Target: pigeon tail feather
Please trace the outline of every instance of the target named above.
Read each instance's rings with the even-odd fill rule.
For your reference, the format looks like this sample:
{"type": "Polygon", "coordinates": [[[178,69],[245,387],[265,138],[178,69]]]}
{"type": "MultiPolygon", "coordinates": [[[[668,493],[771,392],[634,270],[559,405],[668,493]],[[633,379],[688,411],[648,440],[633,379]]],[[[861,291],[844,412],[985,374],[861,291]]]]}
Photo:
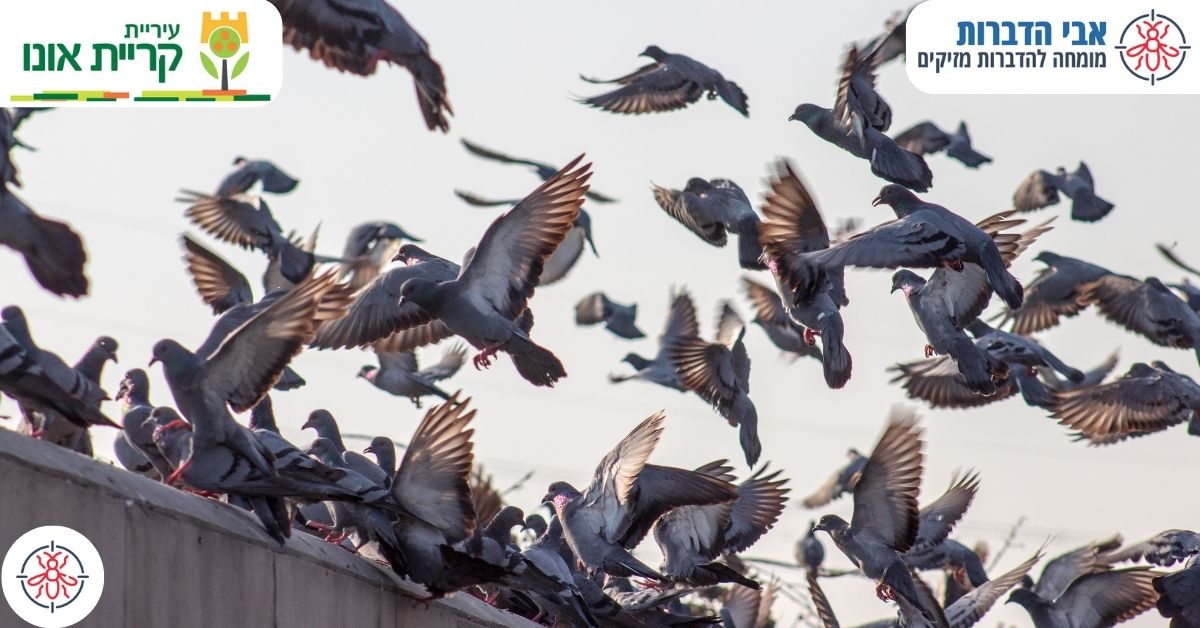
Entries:
{"type": "Polygon", "coordinates": [[[536,386],[543,386],[550,387],[560,379],[566,376],[565,369],[560,360],[551,352],[528,339],[515,334],[499,348],[511,356],[515,366],[522,377],[536,386]]]}

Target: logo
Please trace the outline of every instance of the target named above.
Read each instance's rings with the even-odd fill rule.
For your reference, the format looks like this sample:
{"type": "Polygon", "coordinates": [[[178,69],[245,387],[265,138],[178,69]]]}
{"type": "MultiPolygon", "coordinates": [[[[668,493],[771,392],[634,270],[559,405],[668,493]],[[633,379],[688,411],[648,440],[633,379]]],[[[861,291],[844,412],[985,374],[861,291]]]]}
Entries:
{"type": "Polygon", "coordinates": [[[94,545],[85,536],[70,528],[59,526],[43,526],[25,533],[10,547],[0,567],[0,587],[8,604],[21,619],[39,628],[63,628],[79,622],[92,612],[99,600],[104,586],[104,570],[102,561],[94,545]]]}
{"type": "Polygon", "coordinates": [[[40,0],[22,9],[19,20],[0,20],[0,106],[120,107],[125,106],[259,106],[272,100],[279,92],[282,70],[282,21],[276,8],[266,0],[115,0],[107,3],[90,0],[40,0]]]}
{"type": "Polygon", "coordinates": [[[1174,75],[1181,68],[1190,47],[1187,43],[1186,36],[1175,20],[1152,9],[1149,13],[1134,18],[1123,30],[1119,45],[1115,45],[1126,70],[1132,75],[1153,85],[1174,75]]]}

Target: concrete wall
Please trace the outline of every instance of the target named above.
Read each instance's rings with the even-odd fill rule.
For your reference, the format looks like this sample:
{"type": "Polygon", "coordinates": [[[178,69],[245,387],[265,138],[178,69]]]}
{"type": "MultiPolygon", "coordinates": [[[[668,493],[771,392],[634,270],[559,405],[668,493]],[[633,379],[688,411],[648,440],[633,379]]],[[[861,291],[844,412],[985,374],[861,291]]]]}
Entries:
{"type": "MultiPolygon", "coordinates": [[[[423,594],[421,587],[397,578],[388,568],[297,531],[284,547],[269,539],[253,515],[227,505],[178,491],[121,469],[0,428],[0,552],[6,551],[21,534],[41,525],[63,525],[77,530],[94,542],[104,562],[106,581],[102,598],[93,613],[77,626],[148,628],[277,627],[339,627],[356,628],[410,626],[445,628],[466,626],[527,627],[535,625],[459,592],[424,608],[399,593],[423,594]]],[[[24,625],[0,599],[0,627],[24,625]]]]}

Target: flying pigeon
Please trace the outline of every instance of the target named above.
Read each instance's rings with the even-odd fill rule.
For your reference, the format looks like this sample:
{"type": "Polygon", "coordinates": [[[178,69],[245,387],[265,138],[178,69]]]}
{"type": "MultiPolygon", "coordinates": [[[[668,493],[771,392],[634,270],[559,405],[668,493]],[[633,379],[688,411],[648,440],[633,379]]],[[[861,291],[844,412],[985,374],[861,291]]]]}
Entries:
{"type": "Polygon", "coordinates": [[[717,247],[724,247],[728,239],[727,231],[736,234],[738,239],[738,256],[741,267],[750,270],[760,270],[765,268],[761,260],[762,249],[759,243],[759,217],[755,213],[745,192],[733,181],[721,178],[708,180],[695,177],[689,179],[682,190],[678,190],[651,185],[656,202],[667,214],[706,242],[717,247]]]}
{"type": "Polygon", "coordinates": [[[1162,532],[1146,540],[1103,555],[1102,559],[1110,563],[1145,560],[1149,564],[1165,567],[1184,562],[1195,556],[1200,555],[1200,533],[1191,530],[1171,529],[1162,532]]]}
{"type": "MultiPolygon", "coordinates": [[[[482,146],[464,139],[459,139],[463,146],[471,153],[479,157],[503,163],[530,167],[542,181],[548,180],[558,172],[559,168],[547,163],[529,159],[511,156],[482,146]]],[[[487,201],[468,193],[456,191],[459,196],[470,203],[483,206],[512,205],[520,201],[487,201]],[[472,200],[482,200],[482,203],[473,203],[472,200]]],[[[617,200],[590,189],[584,196],[589,200],[599,203],[611,203],[617,200]]]]}
{"type": "Polygon", "coordinates": [[[40,216],[13,192],[0,186],[0,224],[5,225],[0,231],[0,244],[12,249],[22,255],[35,280],[45,289],[58,296],[80,297],[88,294],[89,282],[84,270],[87,260],[87,255],[81,238],[68,224],[40,216]]]}
{"type": "Polygon", "coordinates": [[[566,482],[552,482],[542,501],[550,504],[562,524],[568,545],[589,572],[602,572],[619,577],[635,575],[656,580],[665,580],[664,576],[635,558],[629,551],[640,543],[659,517],[678,507],[729,503],[737,498],[736,487],[719,478],[686,470],[649,464],[648,460],[662,433],[665,414],[659,412],[641,422],[599,464],[589,487],[582,493],[566,482]]]}
{"type": "Polygon", "coordinates": [[[1083,287],[1114,273],[1104,268],[1078,259],[1059,255],[1048,251],[1042,251],[1032,259],[1047,265],[1025,289],[1024,303],[1017,309],[1008,309],[1003,316],[1002,325],[1012,321],[1011,331],[1016,334],[1027,335],[1056,326],[1062,318],[1071,318],[1087,307],[1081,300],[1083,287]]]}
{"type": "Polygon", "coordinates": [[[931,604],[919,592],[912,573],[902,558],[918,539],[919,515],[917,500],[923,467],[921,431],[914,415],[907,411],[894,410],[883,433],[868,459],[853,493],[854,515],[849,523],[836,515],[823,515],[814,529],[826,531],[840,550],[869,577],[877,582],[877,595],[882,599],[893,599],[917,609],[925,620],[940,626],[946,623],[941,607],[935,603],[931,604]]]}
{"type": "Polygon", "coordinates": [[[393,260],[404,240],[421,244],[422,239],[416,237],[394,223],[383,221],[373,221],[356,226],[347,237],[342,257],[346,261],[340,273],[343,279],[349,276],[349,285],[356,291],[366,286],[378,276],[386,264],[393,260]]]}
{"type": "Polygon", "coordinates": [[[1149,277],[1142,281],[1127,276],[1110,274],[1082,286],[1078,302],[1083,305],[1095,305],[1100,314],[1109,320],[1138,334],[1160,346],[1194,350],[1200,362],[1200,317],[1187,303],[1155,277],[1149,277]]]}
{"type": "Polygon", "coordinates": [[[219,239],[246,249],[257,249],[267,254],[268,258],[279,265],[279,271],[285,279],[292,283],[299,283],[311,272],[317,260],[313,253],[284,234],[263,197],[242,193],[227,197],[222,197],[184,189],[175,200],[189,204],[183,215],[198,227],[219,239]]]}
{"type": "MultiPolygon", "coordinates": [[[[540,287],[554,284],[565,278],[578,262],[586,248],[589,248],[595,257],[599,257],[593,239],[590,214],[581,207],[577,218],[559,246],[544,264],[539,283],[540,287]]],[[[505,205],[512,206],[520,202],[520,199],[497,200],[488,200],[465,192],[455,191],[458,196],[472,205],[486,207],[505,205]]]]}
{"type": "Polygon", "coordinates": [[[751,322],[760,326],[774,345],[794,358],[809,357],[820,361],[822,357],[821,349],[814,343],[810,345],[805,336],[807,328],[794,322],[785,310],[782,300],[774,290],[748,277],[742,277],[742,283],[746,296],[750,299],[755,315],[751,322]]]}
{"type": "Polygon", "coordinates": [[[705,93],[710,101],[719,97],[744,116],[749,117],[747,96],[737,84],[724,78],[721,73],[685,55],[667,52],[655,45],[650,45],[639,56],[651,58],[654,62],[624,76],[609,80],[602,80],[581,76],[586,82],[601,84],[618,84],[622,86],[612,91],[579,100],[590,106],[619,114],[639,114],[677,110],[697,102],[705,93]]]}
{"type": "Polygon", "coordinates": [[[906,32],[907,20],[912,8],[899,11],[892,14],[884,23],[883,32],[860,46],[860,50],[873,50],[876,60],[876,66],[881,65],[904,55],[906,50],[906,32]]]}
{"type": "Polygon", "coordinates": [[[636,353],[629,353],[622,359],[636,371],[631,375],[609,375],[609,381],[615,384],[634,379],[642,380],[684,392],[688,390],[681,381],[670,356],[670,350],[678,339],[699,336],[699,327],[693,302],[687,292],[681,292],[671,294],[671,306],[665,328],[659,339],[659,351],[653,359],[648,359],[636,353]]]}
{"type": "Polygon", "coordinates": [[[1026,212],[1040,209],[1059,203],[1059,192],[1072,199],[1071,216],[1073,220],[1085,222],[1095,222],[1105,217],[1115,207],[1112,203],[1096,195],[1092,176],[1086,164],[1081,161],[1075,172],[1069,173],[1060,166],[1054,175],[1041,169],[1031,173],[1019,186],[1013,197],[1014,206],[1017,211],[1026,212]]]}
{"type": "Polygon", "coordinates": [[[1136,567],[1126,569],[1098,572],[1080,576],[1069,583],[1060,595],[1051,598],[1042,596],[1036,589],[1025,586],[1015,588],[1007,601],[1017,604],[1026,610],[1037,628],[1063,628],[1111,626],[1132,618],[1154,607],[1159,596],[1151,582],[1160,575],[1146,567],[1136,567]]]}
{"type": "Polygon", "coordinates": [[[991,158],[974,150],[965,122],[960,123],[955,133],[947,133],[931,122],[926,121],[917,124],[893,138],[901,148],[922,156],[943,151],[950,157],[971,168],[977,168],[981,165],[992,162],[991,158]]]}
{"type": "Polygon", "coordinates": [[[417,408],[421,408],[420,397],[433,395],[449,400],[449,394],[438,387],[437,382],[450,378],[461,368],[466,358],[466,348],[459,342],[446,350],[439,362],[425,369],[419,369],[415,351],[397,352],[376,351],[380,367],[368,365],[362,367],[357,376],[363,378],[377,388],[395,396],[409,398],[417,408]]]}
{"type": "Polygon", "coordinates": [[[602,292],[594,292],[581,299],[575,306],[575,320],[577,325],[586,326],[604,323],[606,329],[619,337],[629,339],[637,339],[645,336],[644,332],[637,328],[635,322],[637,311],[637,304],[624,305],[611,300],[602,292]]]}
{"type": "Polygon", "coordinates": [[[382,0],[270,0],[278,10],[283,22],[283,42],[299,50],[307,49],[313,59],[319,59],[328,67],[362,76],[374,75],[380,61],[403,66],[412,74],[418,102],[428,130],[448,132],[448,116],[453,115],[441,66],[431,57],[428,44],[389,2],[382,0]]]}
{"type": "Polygon", "coordinates": [[[289,175],[272,162],[265,160],[252,160],[239,156],[232,161],[237,168],[223,179],[217,189],[216,196],[223,198],[228,198],[238,194],[246,193],[256,184],[261,182],[263,191],[268,193],[283,194],[291,192],[298,185],[299,181],[289,175]]]}
{"type": "Polygon", "coordinates": [[[763,256],[776,281],[784,308],[792,322],[804,329],[802,336],[806,344],[813,345],[818,334],[822,340],[822,362],[825,381],[830,388],[837,389],[843,387],[851,376],[852,358],[843,341],[845,331],[839,308],[848,303],[844,288],[843,268],[833,268],[825,272],[825,279],[816,286],[807,286],[807,266],[803,256],[808,253],[827,249],[830,244],[828,231],[815,202],[789,162],[781,159],[777,164],[762,206],[764,221],[760,228],[763,256]]]}
{"type": "Polygon", "coordinates": [[[846,453],[848,460],[846,464],[837,470],[815,491],[801,501],[802,505],[808,509],[818,508],[826,505],[845,494],[852,493],[860,478],[868,459],[855,448],[849,448],[846,453]]]}
{"type": "Polygon", "coordinates": [[[498,352],[509,353],[522,377],[537,386],[550,386],[566,375],[564,367],[552,352],[534,343],[518,322],[533,294],[545,262],[560,244],[577,217],[590,176],[590,164],[579,165],[582,155],[493,222],[457,278],[441,282],[419,277],[406,280],[400,290],[400,308],[414,303],[419,308],[409,327],[438,320],[449,330],[480,350],[473,362],[477,368],[489,365],[491,357],[498,352]]]}
{"type": "Polygon", "coordinates": [[[978,490],[978,473],[971,473],[954,480],[944,494],[920,510],[917,537],[913,545],[903,556],[905,563],[915,571],[943,568],[947,566],[964,567],[970,583],[977,588],[989,579],[977,555],[961,544],[949,539],[949,535],[970,506],[978,490]]]}
{"type": "Polygon", "coordinates": [[[669,358],[683,386],[710,404],[732,426],[739,427],[739,441],[748,466],[753,467],[761,455],[761,444],[758,434],[758,413],[749,396],[750,359],[744,344],[745,323],[727,301],[721,307],[717,330],[716,342],[710,343],[695,335],[674,337],[667,349],[669,358]]]}
{"type": "Polygon", "coordinates": [[[1075,440],[1086,440],[1093,445],[1106,445],[1160,431],[1184,422],[1189,422],[1189,433],[1200,436],[1200,420],[1196,419],[1200,407],[1200,386],[1192,378],[1172,370],[1160,361],[1152,364],[1136,363],[1121,378],[1107,384],[1056,392],[1051,417],[1075,431],[1072,435],[1075,440]]]}

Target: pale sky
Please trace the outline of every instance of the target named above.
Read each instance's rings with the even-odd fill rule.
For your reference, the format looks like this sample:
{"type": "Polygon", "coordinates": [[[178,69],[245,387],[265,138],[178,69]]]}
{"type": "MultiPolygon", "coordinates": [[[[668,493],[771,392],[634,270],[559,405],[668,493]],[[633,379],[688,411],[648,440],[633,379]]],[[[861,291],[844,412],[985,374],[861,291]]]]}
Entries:
{"type": "MultiPolygon", "coordinates": [[[[712,249],[669,218],[652,200],[650,182],[679,187],[691,176],[732,178],[758,203],[770,162],[782,155],[796,163],[828,220],[855,215],[874,225],[892,214],[869,204],[882,184],[865,163],[822,141],[788,116],[801,101],[830,105],[845,44],[873,34],[897,5],[890,2],[818,3],[619,0],[598,5],[528,0],[521,2],[404,3],[398,7],[427,40],[444,71],[455,112],[449,136],[425,131],[406,71],[386,67],[369,79],[335,73],[290,50],[284,54],[284,84],[279,100],[262,109],[62,111],[33,117],[19,137],[40,150],[15,152],[27,202],[46,215],[70,221],[86,239],[92,294],[78,302],[57,299],[39,288],[12,252],[0,253],[6,300],[25,307],[37,342],[72,362],[101,333],[118,338],[122,363],[106,372],[103,384],[112,393],[125,369],[146,366],[153,342],[168,335],[194,348],[206,336],[213,319],[186,276],[177,236],[191,229],[173,198],[179,188],[214,189],[235,155],[273,159],[302,182],[291,195],[269,199],[278,221],[305,234],[321,223],[321,252],[338,254],[349,229],[366,220],[387,219],[426,239],[428,250],[456,260],[478,240],[494,214],[466,206],[451,193],[457,187],[496,197],[522,196],[536,187],[537,177],[519,168],[479,160],[461,149],[461,137],[510,153],[562,164],[583,151],[594,164],[593,185],[621,203],[590,206],[600,259],[587,252],[567,280],[536,292],[534,339],[558,354],[570,375],[551,391],[521,381],[506,357],[484,373],[468,367],[446,385],[474,397],[477,459],[505,486],[532,469],[535,475],[511,500],[529,511],[554,479],[586,485],[598,460],[641,419],[664,408],[669,418],[653,462],[688,467],[728,457],[748,476],[734,430],[695,396],[635,382],[613,387],[605,378],[627,351],[654,354],[671,286],[687,286],[695,298],[705,334],[712,335],[718,302],[729,297],[748,320],[734,248],[712,249]],[[571,98],[599,92],[575,75],[618,76],[646,62],[636,54],[649,44],[692,55],[740,84],[750,97],[748,121],[718,100],[671,113],[628,118],[587,108],[571,98]],[[644,341],[623,341],[598,328],[575,328],[572,304],[597,288],[621,302],[637,302],[644,341]]],[[[925,197],[975,220],[1009,207],[1015,187],[1029,171],[1088,161],[1101,194],[1117,208],[1098,225],[1070,222],[1062,205],[1032,218],[1061,214],[1058,225],[1013,267],[1028,283],[1039,249],[1079,257],[1130,275],[1181,278],[1153,249],[1155,241],[1178,242],[1182,255],[1200,264],[1193,189],[1194,147],[1199,140],[1194,97],[960,97],[924,95],[911,87],[898,61],[880,71],[880,89],[893,106],[896,133],[926,118],[949,130],[966,119],[978,149],[996,160],[974,172],[941,155],[929,157],[935,186],[925,197]]],[[[984,539],[996,550],[1018,516],[1027,521],[993,577],[1024,560],[1049,538],[1051,555],[1119,531],[1133,542],[1167,528],[1200,525],[1200,500],[1176,497],[1197,477],[1196,441],[1182,428],[1099,450],[1069,441],[1066,430],[1017,398],[973,411],[922,410],[927,462],[922,504],[941,494],[956,469],[979,469],[982,489],[954,536],[968,545],[984,539]]],[[[924,342],[901,296],[889,294],[889,272],[849,272],[846,344],[854,357],[854,376],[844,390],[827,390],[816,361],[787,362],[756,326],[746,333],[765,461],[784,470],[801,498],[843,462],[846,447],[871,448],[891,405],[904,398],[884,368],[921,357],[924,342]]],[[[283,434],[302,444],[314,435],[298,429],[311,409],[329,408],[347,431],[407,440],[422,412],[354,377],[368,352],[305,352],[293,363],[309,386],[274,397],[283,434]]],[[[1136,360],[1163,359],[1174,368],[1195,374],[1194,353],[1157,347],[1087,312],[1039,338],[1069,364],[1087,370],[1119,348],[1118,375],[1136,360]]],[[[833,606],[845,625],[894,615],[864,578],[843,578],[826,583],[833,606]]],[[[788,560],[808,521],[830,511],[849,518],[850,500],[813,513],[790,503],[778,526],[746,554],[788,560]]],[[[202,241],[241,268],[257,287],[265,260],[200,235],[202,241]]],[[[983,622],[1030,625],[1019,607],[999,605],[983,622]]],[[[155,404],[172,404],[157,367],[151,371],[155,404]]],[[[114,430],[94,429],[97,452],[108,457],[114,430]]],[[[776,608],[780,626],[790,625],[798,605],[782,601],[776,608]]],[[[831,567],[849,565],[823,534],[831,567]]],[[[647,541],[640,550],[655,565],[658,551],[647,541]]],[[[801,573],[782,571],[783,578],[804,587],[801,573]]],[[[428,362],[443,351],[435,346],[419,354],[428,362]]],[[[1135,625],[1162,625],[1154,612],[1135,625]]]]}

